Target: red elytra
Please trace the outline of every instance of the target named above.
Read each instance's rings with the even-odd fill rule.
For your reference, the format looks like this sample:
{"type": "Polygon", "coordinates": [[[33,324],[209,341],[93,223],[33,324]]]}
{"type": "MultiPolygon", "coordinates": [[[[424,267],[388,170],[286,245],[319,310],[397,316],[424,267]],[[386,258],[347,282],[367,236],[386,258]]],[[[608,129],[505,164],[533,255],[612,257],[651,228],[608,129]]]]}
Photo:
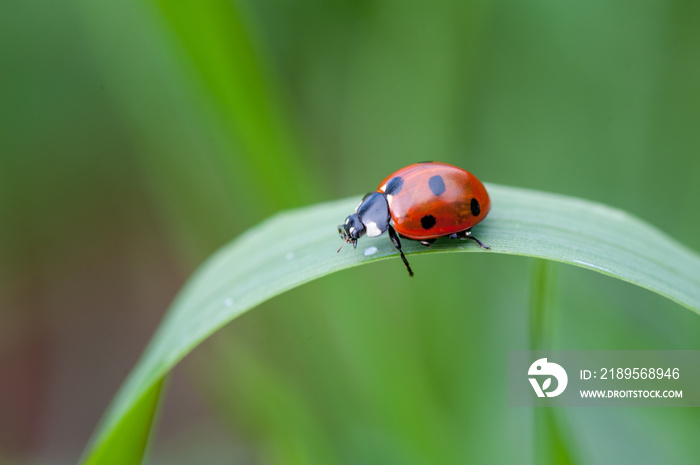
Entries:
{"type": "Polygon", "coordinates": [[[394,229],[402,236],[417,240],[432,239],[446,236],[468,230],[485,218],[490,209],[490,199],[484,186],[476,176],[461,168],[445,163],[435,162],[413,164],[399,170],[384,179],[380,184],[378,191],[384,193],[390,181],[395,178],[401,178],[404,182],[398,193],[386,195],[394,229]],[[424,220],[426,216],[434,218],[436,222],[429,228],[431,220],[424,220]],[[431,182],[439,178],[443,181],[431,182]]]}

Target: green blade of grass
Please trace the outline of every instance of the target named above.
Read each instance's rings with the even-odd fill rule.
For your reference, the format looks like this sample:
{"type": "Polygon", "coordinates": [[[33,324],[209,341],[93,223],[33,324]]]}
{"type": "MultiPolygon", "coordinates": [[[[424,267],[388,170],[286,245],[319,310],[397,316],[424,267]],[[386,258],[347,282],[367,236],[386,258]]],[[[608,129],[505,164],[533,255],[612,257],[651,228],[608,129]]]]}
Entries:
{"type": "Polygon", "coordinates": [[[118,427],[113,429],[110,434],[104,436],[104,443],[99,447],[94,447],[82,462],[86,464],[140,464],[147,450],[160,403],[160,398],[166,378],[162,377],[155,382],[149,385],[138,398],[133,399],[133,404],[120,419],[118,427]]]}
{"type": "MultiPolygon", "coordinates": [[[[336,228],[354,208],[360,196],[281,213],[252,229],[215,253],[192,277],[173,303],[140,360],[118,393],[94,437],[83,463],[93,464],[112,463],[110,457],[122,446],[117,439],[125,428],[134,428],[133,417],[145,420],[149,416],[134,413],[141,409],[155,413],[152,402],[143,402],[174,365],[206,338],[231,320],[262,302],[296,286],[339,270],[375,261],[399,257],[387,237],[361,239],[357,249],[347,248],[335,253],[341,243],[336,228]]],[[[459,252],[497,253],[527,256],[567,263],[599,272],[647,288],[700,314],[700,256],[653,227],[626,213],[606,206],[574,198],[529,190],[486,184],[492,199],[492,209],[488,217],[473,229],[474,234],[492,249],[486,252],[470,241],[440,240],[428,249],[414,241],[404,241],[404,249],[409,259],[416,254],[459,252]]],[[[405,273],[402,264],[397,260],[396,273],[405,273]]],[[[415,279],[421,279],[421,269],[414,266],[415,279]]],[[[150,428],[139,428],[146,436],[150,428]]]]}

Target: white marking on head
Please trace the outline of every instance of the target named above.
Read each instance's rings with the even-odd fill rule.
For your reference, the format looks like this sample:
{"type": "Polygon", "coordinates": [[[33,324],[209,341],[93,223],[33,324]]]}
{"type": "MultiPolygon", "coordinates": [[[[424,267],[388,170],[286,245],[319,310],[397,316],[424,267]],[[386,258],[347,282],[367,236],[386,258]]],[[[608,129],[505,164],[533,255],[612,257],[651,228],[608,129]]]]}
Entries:
{"type": "Polygon", "coordinates": [[[376,237],[382,234],[382,232],[378,227],[376,223],[377,222],[367,222],[369,223],[365,223],[365,225],[367,232],[367,236],[370,237],[376,237]]]}
{"type": "Polygon", "coordinates": [[[348,218],[346,218],[345,224],[347,225],[350,221],[350,220],[349,216],[348,218]]]}
{"type": "Polygon", "coordinates": [[[386,194],[387,204],[388,202],[389,207],[391,207],[391,204],[394,196],[390,194],[386,194]]]}
{"type": "Polygon", "coordinates": [[[387,185],[388,183],[385,184],[379,187],[379,190],[383,192],[386,192],[387,185]]]}

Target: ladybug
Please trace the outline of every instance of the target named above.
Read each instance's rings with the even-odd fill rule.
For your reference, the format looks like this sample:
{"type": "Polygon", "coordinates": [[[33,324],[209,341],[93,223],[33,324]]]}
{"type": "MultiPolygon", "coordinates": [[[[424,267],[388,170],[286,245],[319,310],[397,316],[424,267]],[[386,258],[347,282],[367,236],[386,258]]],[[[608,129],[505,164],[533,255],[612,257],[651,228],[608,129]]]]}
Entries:
{"type": "Polygon", "coordinates": [[[439,162],[423,162],[407,166],[386,177],[375,192],[368,193],[355,210],[337,230],[344,241],[338,252],[349,242],[356,248],[358,239],[363,236],[376,237],[387,231],[392,242],[398,250],[410,276],[413,272],[402,250],[399,237],[416,240],[428,247],[438,238],[471,239],[484,249],[491,249],[472,235],[470,229],[485,218],[490,208],[490,200],[484,185],[472,174],[456,166],[439,162]]]}

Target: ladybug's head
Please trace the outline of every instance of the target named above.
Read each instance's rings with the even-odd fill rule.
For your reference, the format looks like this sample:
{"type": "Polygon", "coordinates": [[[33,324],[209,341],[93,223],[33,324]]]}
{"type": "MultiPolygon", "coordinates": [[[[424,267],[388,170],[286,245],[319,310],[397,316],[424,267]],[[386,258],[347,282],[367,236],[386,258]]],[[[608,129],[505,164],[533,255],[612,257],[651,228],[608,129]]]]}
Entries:
{"type": "Polygon", "coordinates": [[[347,217],[344,224],[338,226],[338,232],[343,240],[350,243],[356,248],[357,244],[357,240],[366,234],[369,237],[375,237],[380,235],[388,229],[390,218],[388,203],[384,194],[380,192],[373,192],[365,196],[360,204],[357,208],[355,213],[347,217]]]}
{"type": "Polygon", "coordinates": [[[367,233],[364,225],[361,221],[357,213],[355,213],[347,217],[343,225],[339,225],[338,229],[341,239],[352,244],[354,248],[356,248],[358,239],[367,233]]]}

